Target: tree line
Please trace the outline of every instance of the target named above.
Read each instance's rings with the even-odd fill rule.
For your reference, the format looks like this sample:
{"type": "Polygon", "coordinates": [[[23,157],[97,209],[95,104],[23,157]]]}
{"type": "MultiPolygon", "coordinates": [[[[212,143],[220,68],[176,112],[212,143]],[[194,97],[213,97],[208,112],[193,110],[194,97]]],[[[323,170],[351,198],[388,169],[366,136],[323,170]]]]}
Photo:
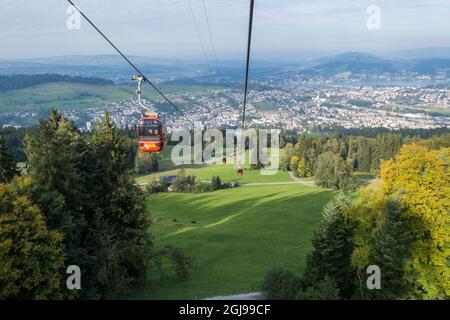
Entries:
{"type": "MultiPolygon", "coordinates": [[[[405,136],[398,132],[379,133],[375,138],[368,138],[360,136],[346,136],[338,133],[333,135],[311,134],[304,134],[299,136],[295,143],[287,142],[285,146],[285,152],[281,164],[282,169],[291,170],[299,177],[306,177],[315,176],[317,183],[325,188],[345,189],[351,185],[351,172],[363,172],[378,175],[381,162],[392,158],[397,155],[402,145],[423,140],[420,136],[405,136]]],[[[450,145],[450,133],[445,133],[441,135],[433,135],[425,141],[433,147],[450,145]]]]}
{"type": "Polygon", "coordinates": [[[213,176],[210,181],[201,180],[196,176],[186,174],[185,169],[180,169],[177,173],[172,182],[168,181],[166,176],[159,179],[153,178],[146,187],[146,191],[150,194],[153,194],[165,192],[194,193],[203,193],[226,189],[239,187],[239,183],[233,183],[223,182],[219,176],[213,176]]]}
{"type": "MultiPolygon", "coordinates": [[[[314,169],[320,154],[327,152],[331,152],[339,157],[338,163],[342,164],[341,158],[348,165],[352,172],[369,172],[377,174],[381,159],[393,158],[403,144],[426,139],[430,146],[446,146],[450,138],[449,129],[420,129],[402,130],[395,132],[376,128],[368,130],[368,134],[364,135],[366,129],[347,129],[342,133],[327,134],[323,133],[297,135],[296,133],[288,131],[282,131],[280,146],[286,150],[281,160],[281,169],[294,171],[299,177],[306,177],[314,175],[314,169]]],[[[130,168],[134,169],[137,174],[148,174],[159,170],[160,157],[156,155],[150,155],[136,152],[136,145],[134,141],[136,137],[136,132],[134,128],[118,129],[129,140],[130,148],[130,168]]],[[[4,139],[9,153],[19,162],[26,162],[26,155],[23,149],[23,141],[25,136],[30,129],[26,128],[2,128],[0,132],[4,139]]],[[[169,140],[169,146],[178,143],[169,140]]],[[[331,157],[323,157],[327,162],[331,157]]],[[[246,140],[246,149],[250,143],[246,140]]],[[[270,134],[268,140],[270,148],[270,134]]],[[[204,142],[203,148],[208,144],[204,142]]],[[[224,149],[226,145],[224,140],[224,149]]]]}

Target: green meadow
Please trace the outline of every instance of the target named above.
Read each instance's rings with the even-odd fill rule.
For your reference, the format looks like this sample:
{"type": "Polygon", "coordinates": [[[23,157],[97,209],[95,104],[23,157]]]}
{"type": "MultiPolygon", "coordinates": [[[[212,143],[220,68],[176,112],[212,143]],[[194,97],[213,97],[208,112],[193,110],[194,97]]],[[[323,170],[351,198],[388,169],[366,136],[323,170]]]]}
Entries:
{"type": "MultiPolygon", "coordinates": [[[[235,182],[240,184],[255,183],[268,183],[289,182],[293,181],[287,171],[277,170],[267,170],[267,174],[262,174],[262,170],[250,170],[250,165],[244,165],[244,175],[240,177],[236,175],[237,169],[236,163],[227,164],[193,165],[195,164],[187,165],[174,166],[171,160],[171,153],[172,149],[169,145],[160,155],[159,166],[159,171],[153,174],[138,177],[136,180],[138,184],[145,184],[155,179],[159,179],[160,176],[174,176],[182,169],[184,169],[187,175],[192,175],[197,177],[201,180],[210,180],[215,176],[219,176],[223,182],[235,182]]],[[[249,154],[247,150],[246,155],[246,162],[249,162],[249,154]]],[[[283,156],[283,150],[280,149],[280,156],[283,156]]],[[[270,155],[270,149],[268,151],[270,155]]]]}
{"type": "Polygon", "coordinates": [[[138,184],[145,184],[155,179],[157,179],[161,176],[175,176],[183,168],[187,175],[192,175],[196,176],[201,180],[210,180],[215,176],[219,176],[223,182],[236,182],[240,184],[253,183],[291,182],[293,181],[289,176],[287,172],[279,170],[275,171],[268,171],[272,175],[262,175],[260,170],[245,170],[243,176],[238,177],[234,165],[214,164],[213,165],[203,166],[194,166],[188,167],[184,166],[179,168],[159,172],[154,174],[138,177],[136,180],[138,184]]]}
{"type": "MultiPolygon", "coordinates": [[[[332,197],[332,192],[313,187],[292,185],[281,185],[249,186],[199,194],[166,193],[150,196],[147,201],[154,222],[151,227],[155,248],[161,250],[168,245],[182,248],[184,252],[195,259],[195,266],[186,281],[179,281],[172,272],[167,271],[165,279],[161,279],[158,272],[150,272],[148,285],[135,290],[132,297],[142,299],[199,299],[219,295],[225,295],[258,291],[261,283],[267,271],[276,266],[288,268],[297,273],[302,273],[306,257],[311,248],[311,239],[320,219],[322,206],[332,197]]],[[[163,270],[169,270],[166,261],[163,270]]]]}
{"type": "Polygon", "coordinates": [[[151,229],[156,251],[161,251],[167,246],[179,247],[186,254],[194,258],[196,265],[185,282],[178,280],[167,259],[163,259],[163,278],[160,271],[150,270],[147,284],[133,292],[132,297],[140,299],[200,299],[213,296],[246,293],[259,290],[265,274],[273,267],[286,267],[299,274],[303,271],[307,255],[311,249],[311,239],[318,226],[324,204],[332,198],[334,192],[317,187],[295,184],[287,171],[278,170],[272,175],[262,175],[260,170],[251,170],[247,165],[242,177],[237,176],[234,164],[190,165],[175,167],[170,159],[171,151],[170,145],[159,156],[160,170],[153,174],[137,177],[137,183],[143,185],[161,176],[176,175],[182,167],[187,174],[196,176],[201,180],[210,180],[214,176],[220,176],[221,180],[227,182],[239,182],[240,187],[212,192],[188,194],[184,193],[162,193],[149,196],[147,201],[153,221],[151,229]]]}
{"type": "MultiPolygon", "coordinates": [[[[104,106],[105,104],[119,101],[123,99],[130,99],[134,97],[136,88],[134,83],[130,82],[130,84],[121,84],[99,85],[76,83],[57,82],[38,85],[22,89],[5,92],[0,92],[0,115],[25,110],[29,111],[46,110],[55,106],[60,110],[85,109],[87,108],[104,106]]],[[[208,90],[220,90],[220,87],[216,86],[188,85],[175,85],[167,84],[161,86],[161,90],[172,97],[187,93],[194,94],[208,90]]],[[[144,87],[143,97],[150,100],[159,101],[161,97],[149,87],[144,87]]]]}
{"type": "Polygon", "coordinates": [[[28,88],[0,93],[0,101],[2,105],[1,113],[17,112],[23,110],[44,110],[52,107],[56,107],[60,110],[77,109],[100,106],[107,103],[131,97],[134,95],[134,89],[130,86],[102,85],[98,85],[74,83],[49,83],[28,88]]]}

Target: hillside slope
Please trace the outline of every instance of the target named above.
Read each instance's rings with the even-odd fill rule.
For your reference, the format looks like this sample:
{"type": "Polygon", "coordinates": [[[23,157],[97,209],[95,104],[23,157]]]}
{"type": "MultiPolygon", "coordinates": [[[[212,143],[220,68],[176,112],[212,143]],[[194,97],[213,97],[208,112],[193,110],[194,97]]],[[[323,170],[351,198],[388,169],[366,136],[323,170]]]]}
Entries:
{"type": "MultiPolygon", "coordinates": [[[[168,245],[179,247],[187,254],[195,259],[196,267],[191,273],[189,279],[183,282],[176,280],[173,274],[168,274],[168,280],[161,281],[154,272],[147,286],[136,290],[131,296],[142,299],[193,299],[214,296],[250,292],[258,289],[267,271],[276,266],[286,266],[296,273],[302,272],[307,254],[311,249],[311,240],[314,230],[318,227],[322,206],[332,197],[332,192],[315,187],[307,187],[300,185],[275,185],[273,186],[251,186],[200,194],[190,194],[168,193],[151,196],[148,201],[154,223],[152,227],[156,248],[161,249],[168,245]]],[[[163,265],[164,270],[169,265],[163,265]]]]}

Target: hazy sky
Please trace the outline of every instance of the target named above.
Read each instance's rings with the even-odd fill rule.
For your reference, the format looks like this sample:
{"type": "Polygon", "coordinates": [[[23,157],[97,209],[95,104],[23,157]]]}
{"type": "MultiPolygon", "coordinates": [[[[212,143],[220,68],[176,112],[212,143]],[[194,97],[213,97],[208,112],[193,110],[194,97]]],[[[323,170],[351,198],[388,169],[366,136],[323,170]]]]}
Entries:
{"type": "MultiPolygon", "coordinates": [[[[261,57],[278,54],[294,54],[304,51],[357,51],[379,52],[402,49],[438,46],[450,47],[450,0],[255,0],[254,54],[261,57]],[[381,10],[381,30],[370,30],[367,26],[367,8],[371,5],[377,5],[381,10]]],[[[74,0],[85,13],[128,54],[161,57],[202,57],[200,42],[189,7],[189,0],[74,0]]],[[[68,3],[64,0],[0,0],[0,59],[83,54],[104,54],[113,52],[86,22],[82,21],[80,30],[69,30],[66,25],[68,3]]],[[[211,29],[219,58],[243,56],[246,41],[248,6],[248,0],[204,0],[210,21],[211,29]]],[[[201,0],[190,0],[210,59],[212,59],[211,48],[201,0]]]]}

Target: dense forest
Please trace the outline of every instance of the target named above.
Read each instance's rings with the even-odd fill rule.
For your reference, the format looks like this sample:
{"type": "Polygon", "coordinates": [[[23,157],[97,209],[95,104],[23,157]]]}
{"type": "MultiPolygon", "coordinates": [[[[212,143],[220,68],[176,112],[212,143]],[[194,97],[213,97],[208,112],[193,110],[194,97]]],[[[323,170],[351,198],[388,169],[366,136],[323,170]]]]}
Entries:
{"type": "Polygon", "coordinates": [[[51,74],[40,74],[36,75],[20,75],[0,76],[0,92],[4,92],[21,89],[34,86],[48,83],[61,82],[76,83],[96,85],[102,85],[113,84],[113,82],[105,79],[84,77],[63,75],[51,74]]]}
{"type": "MultiPolygon", "coordinates": [[[[376,129],[347,129],[333,133],[320,133],[302,134],[286,131],[282,132],[280,145],[286,150],[285,155],[281,160],[281,169],[295,170],[290,163],[294,155],[307,162],[307,172],[298,176],[307,176],[313,173],[318,156],[323,153],[329,151],[334,153],[350,164],[352,171],[377,173],[379,168],[380,160],[392,158],[403,144],[424,139],[432,146],[447,146],[450,140],[450,132],[448,128],[390,131],[382,128],[376,129]]],[[[26,162],[26,155],[23,149],[23,142],[25,135],[32,129],[24,128],[2,128],[0,134],[4,139],[8,152],[19,162],[26,162]]],[[[157,169],[156,157],[136,159],[136,150],[132,142],[136,136],[135,129],[117,129],[130,140],[130,164],[132,168],[137,162],[136,171],[140,174],[150,173],[157,169]]],[[[169,142],[170,146],[176,143],[169,142]]],[[[270,135],[268,140],[270,148],[270,135]]],[[[88,133],[81,133],[88,136],[88,133]]]]}
{"type": "Polygon", "coordinates": [[[433,148],[450,146],[450,133],[435,134],[430,136],[427,131],[420,131],[413,135],[405,135],[399,132],[390,132],[378,133],[374,139],[361,136],[347,136],[340,133],[331,135],[325,134],[303,134],[295,139],[296,143],[286,142],[284,156],[281,162],[282,169],[291,170],[299,177],[306,177],[315,176],[317,183],[323,187],[339,189],[347,189],[350,185],[352,172],[371,173],[378,176],[382,161],[391,159],[396,156],[403,145],[415,142],[425,141],[420,134],[429,137],[424,143],[433,148]]]}
{"type": "Polygon", "coordinates": [[[39,126],[27,133],[22,145],[28,161],[27,172],[20,175],[14,164],[14,159],[1,147],[0,222],[0,288],[0,298],[42,299],[51,298],[103,298],[121,295],[145,277],[148,259],[152,246],[149,230],[149,215],[142,192],[135,184],[129,170],[130,152],[129,141],[112,123],[107,114],[90,135],[82,135],[73,123],[53,110],[49,119],[41,120],[39,126]],[[83,271],[83,290],[79,293],[65,289],[65,268],[70,265],[78,265],[83,271]]]}

